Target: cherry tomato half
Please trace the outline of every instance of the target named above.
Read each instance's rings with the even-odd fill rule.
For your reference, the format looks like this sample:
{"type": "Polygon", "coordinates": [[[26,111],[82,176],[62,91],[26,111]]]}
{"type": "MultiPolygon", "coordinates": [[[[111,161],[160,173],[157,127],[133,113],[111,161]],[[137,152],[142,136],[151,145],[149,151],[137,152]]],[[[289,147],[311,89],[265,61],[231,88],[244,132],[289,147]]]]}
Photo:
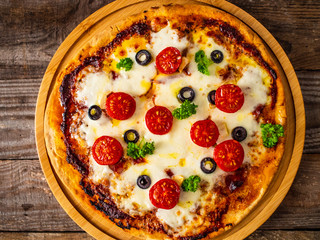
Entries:
{"type": "Polygon", "coordinates": [[[166,74],[170,74],[175,73],[178,69],[182,61],[181,53],[180,52],[177,48],[173,47],[168,47],[164,49],[157,55],[156,60],[156,66],[158,70],[162,73],[166,74]]]}
{"type": "Polygon", "coordinates": [[[111,165],[116,163],[122,158],[123,154],[123,149],[119,141],[112,137],[108,136],[103,136],[97,139],[96,139],[93,145],[92,150],[93,157],[98,164],[103,165],[111,165]]]}
{"type": "Polygon", "coordinates": [[[129,118],[134,114],[136,107],[136,103],[133,97],[126,93],[122,92],[116,92],[109,95],[106,101],[106,110],[108,115],[113,118],[119,120],[125,120],[129,118]]]}
{"type": "Polygon", "coordinates": [[[237,170],[242,164],[242,163],[244,159],[244,151],[242,146],[238,141],[234,140],[227,140],[219,144],[214,148],[213,157],[218,166],[224,171],[229,172],[237,170]]]}
{"type": "Polygon", "coordinates": [[[176,206],[176,205],[179,201],[180,193],[180,187],[174,180],[167,178],[160,180],[154,184],[151,188],[149,192],[149,198],[151,202],[155,207],[165,209],[171,209],[176,206]]]}
{"type": "Polygon", "coordinates": [[[171,112],[166,107],[160,106],[156,106],[148,110],[145,116],[146,125],[150,132],[157,135],[163,135],[169,132],[171,129],[173,122],[173,117],[171,112]]]}
{"type": "Polygon", "coordinates": [[[194,143],[202,147],[209,147],[213,146],[216,142],[219,136],[219,131],[216,125],[212,120],[208,119],[206,120],[201,120],[194,123],[191,128],[190,133],[191,138],[194,143]]]}
{"type": "Polygon", "coordinates": [[[231,113],[233,113],[239,110],[243,106],[244,100],[244,96],[242,91],[241,88],[233,84],[226,84],[228,85],[223,85],[218,88],[215,95],[215,103],[218,109],[224,112],[231,113]]]}

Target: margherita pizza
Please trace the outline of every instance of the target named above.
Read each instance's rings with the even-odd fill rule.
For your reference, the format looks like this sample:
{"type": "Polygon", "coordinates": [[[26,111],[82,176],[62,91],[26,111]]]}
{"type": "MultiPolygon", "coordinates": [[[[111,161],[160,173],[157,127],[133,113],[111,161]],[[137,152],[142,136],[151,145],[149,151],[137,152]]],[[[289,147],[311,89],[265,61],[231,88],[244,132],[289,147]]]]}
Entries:
{"type": "Polygon", "coordinates": [[[244,218],[263,196],[277,169],[284,151],[286,124],[286,112],[284,94],[279,72],[272,57],[259,37],[238,19],[220,10],[211,7],[196,5],[171,5],[147,10],[124,21],[115,28],[106,30],[111,34],[97,37],[90,46],[86,46],[57,78],[46,109],[45,122],[45,132],[46,144],[52,164],[58,175],[82,204],[88,204],[92,211],[102,212],[106,222],[112,222],[129,233],[147,238],[191,240],[211,238],[231,228],[244,218]]]}

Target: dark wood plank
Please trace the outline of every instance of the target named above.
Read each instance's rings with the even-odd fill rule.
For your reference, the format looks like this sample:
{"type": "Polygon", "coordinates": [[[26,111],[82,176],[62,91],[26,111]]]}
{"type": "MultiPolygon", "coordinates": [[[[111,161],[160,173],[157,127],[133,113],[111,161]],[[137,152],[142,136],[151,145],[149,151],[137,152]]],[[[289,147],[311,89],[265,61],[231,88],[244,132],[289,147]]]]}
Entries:
{"type": "Polygon", "coordinates": [[[256,239],[263,240],[311,240],[315,240],[319,239],[319,232],[317,231],[264,231],[258,230],[251,234],[248,238],[247,236],[246,240],[258,240],[256,239]]]}
{"type": "Polygon", "coordinates": [[[262,225],[260,229],[311,229],[315,229],[319,228],[320,224],[320,154],[303,154],[299,168],[293,184],[284,200],[270,218],[262,225]]]}
{"type": "Polygon", "coordinates": [[[82,231],[67,215],[56,200],[47,184],[38,160],[19,161],[0,161],[0,211],[1,215],[0,222],[0,231],[82,231]]]}
{"type": "Polygon", "coordinates": [[[42,0],[24,1],[14,0],[9,3],[5,1],[0,1],[0,14],[1,18],[0,25],[0,75],[1,79],[34,78],[41,78],[51,58],[61,43],[78,24],[95,11],[112,1],[113,0],[95,0],[97,1],[87,0],[80,1],[74,0],[55,1],[47,0],[42,0]]]}
{"type": "MultiPolygon", "coordinates": [[[[66,233],[54,233],[32,232],[0,232],[0,240],[9,240],[13,239],[18,240],[45,240],[49,239],[62,240],[79,240],[77,239],[86,240],[95,240],[90,235],[84,232],[66,233]]],[[[319,232],[315,231],[264,231],[258,230],[245,239],[248,240],[289,240],[287,239],[296,240],[314,240],[318,239],[319,232]]]]}
{"type": "Polygon", "coordinates": [[[305,140],[304,153],[320,153],[319,149],[320,143],[320,72],[316,71],[298,71],[297,74],[301,88],[304,100],[305,105],[306,119],[306,133],[305,140]]]}
{"type": "Polygon", "coordinates": [[[311,70],[320,69],[320,56],[318,53],[320,50],[320,1],[312,0],[307,0],[301,1],[297,0],[293,1],[283,0],[272,1],[268,0],[257,0],[253,1],[241,0],[229,0],[229,2],[233,3],[249,13],[264,25],[279,42],[289,57],[293,65],[296,70],[311,70]]]}
{"type": "MultiPolygon", "coordinates": [[[[30,160],[26,161],[22,160],[6,160],[0,161],[0,210],[1,214],[0,223],[0,231],[79,231],[80,229],[66,214],[55,199],[46,183],[38,160],[30,160]]],[[[314,229],[320,226],[320,161],[320,154],[305,154],[303,156],[299,170],[293,185],[284,201],[273,215],[260,229],[314,229]]]]}
{"type": "MultiPolygon", "coordinates": [[[[29,2],[28,4],[21,4],[21,1],[16,0],[7,5],[4,1],[0,3],[0,14],[2,21],[0,21],[0,79],[6,79],[29,78],[41,78],[51,58],[58,47],[66,37],[79,23],[96,10],[108,3],[113,1],[92,1],[88,0],[82,1],[49,1],[51,0],[29,2]]],[[[260,0],[256,1],[238,0],[232,0],[231,2],[242,8],[251,14],[261,22],[276,38],[289,56],[296,70],[316,69],[320,70],[320,56],[318,53],[320,50],[320,2],[312,0],[302,1],[290,1],[282,0],[276,1],[260,0]]]]}
{"type": "Polygon", "coordinates": [[[78,239],[85,240],[93,240],[95,239],[88,234],[84,232],[79,232],[57,233],[53,233],[23,232],[0,232],[0,240],[13,240],[11,239],[20,240],[46,240],[50,239],[59,240],[80,240],[78,239]]]}

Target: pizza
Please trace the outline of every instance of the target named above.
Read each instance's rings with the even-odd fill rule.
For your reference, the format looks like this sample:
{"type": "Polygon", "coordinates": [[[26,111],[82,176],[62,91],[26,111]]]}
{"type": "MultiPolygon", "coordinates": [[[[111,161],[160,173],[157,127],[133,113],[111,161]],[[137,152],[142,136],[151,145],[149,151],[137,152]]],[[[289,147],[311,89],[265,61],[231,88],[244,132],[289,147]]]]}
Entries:
{"type": "Polygon", "coordinates": [[[122,21],[94,37],[58,75],[48,101],[45,114],[45,133],[46,145],[53,168],[81,205],[86,206],[89,211],[103,217],[106,224],[113,224],[135,236],[153,239],[175,239],[184,240],[212,238],[235,226],[257,205],[275,175],[284,152],[286,125],[286,109],[284,93],[280,71],[272,54],[268,51],[263,42],[252,30],[235,17],[213,7],[192,4],[188,5],[168,5],[149,9],[122,21]]]}

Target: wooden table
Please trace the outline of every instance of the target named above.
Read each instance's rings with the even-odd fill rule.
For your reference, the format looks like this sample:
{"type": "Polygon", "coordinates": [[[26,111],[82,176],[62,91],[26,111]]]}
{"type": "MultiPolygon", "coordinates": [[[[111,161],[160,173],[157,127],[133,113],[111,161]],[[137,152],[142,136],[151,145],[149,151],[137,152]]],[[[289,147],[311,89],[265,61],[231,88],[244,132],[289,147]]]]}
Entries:
{"type": "MultiPolygon", "coordinates": [[[[0,2],[0,107],[1,111],[0,124],[0,239],[92,239],[89,235],[81,230],[68,216],[56,201],[47,184],[41,169],[36,150],[34,134],[34,115],[36,100],[40,84],[47,65],[60,44],[66,37],[82,20],[101,7],[112,1],[92,0],[13,0],[0,2]]],[[[287,196],[271,218],[247,239],[320,239],[320,102],[320,2],[316,0],[303,1],[299,0],[231,0],[231,2],[245,10],[261,22],[278,40],[288,55],[297,73],[305,101],[306,115],[306,141],[300,167],[294,182],[287,196]]]]}

